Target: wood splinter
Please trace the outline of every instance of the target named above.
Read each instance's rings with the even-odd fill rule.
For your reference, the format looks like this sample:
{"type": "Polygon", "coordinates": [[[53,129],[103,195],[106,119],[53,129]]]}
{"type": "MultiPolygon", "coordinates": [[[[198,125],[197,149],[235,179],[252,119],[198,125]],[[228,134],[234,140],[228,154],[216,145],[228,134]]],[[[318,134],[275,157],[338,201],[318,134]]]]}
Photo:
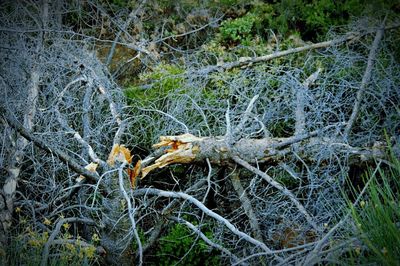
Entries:
{"type": "Polygon", "coordinates": [[[162,168],[171,164],[180,163],[190,163],[196,158],[196,154],[199,150],[199,146],[193,144],[193,142],[197,142],[202,140],[202,138],[197,137],[189,133],[177,136],[161,136],[159,143],[153,145],[154,148],[171,147],[170,149],[165,150],[166,154],[163,155],[155,161],[155,163],[142,169],[141,173],[143,178],[151,171],[158,168],[162,168]]]}

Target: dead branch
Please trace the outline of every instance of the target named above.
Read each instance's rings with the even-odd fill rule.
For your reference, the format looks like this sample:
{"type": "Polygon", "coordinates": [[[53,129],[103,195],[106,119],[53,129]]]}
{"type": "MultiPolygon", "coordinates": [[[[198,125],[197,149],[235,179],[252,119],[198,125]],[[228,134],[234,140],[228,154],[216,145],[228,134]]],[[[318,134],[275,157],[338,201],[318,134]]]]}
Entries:
{"type": "MultiPolygon", "coordinates": [[[[144,255],[148,249],[154,245],[159,238],[159,234],[160,235],[162,230],[166,224],[165,223],[164,219],[170,218],[168,217],[172,215],[172,209],[175,207],[179,204],[179,200],[177,199],[173,199],[168,205],[164,207],[162,211],[160,213],[162,216],[162,218],[158,220],[153,229],[153,231],[150,236],[146,243],[144,243],[142,249],[144,255]]],[[[188,193],[195,190],[200,188],[204,185],[205,181],[206,180],[200,180],[186,190],[185,193],[188,193]]],[[[139,257],[139,251],[136,252],[136,257],[139,257]]]]}
{"type": "MultiPolygon", "coordinates": [[[[229,145],[225,136],[215,137],[197,137],[191,134],[186,134],[175,136],[160,136],[161,142],[153,145],[153,147],[163,149],[169,147],[162,156],[156,159],[154,164],[148,166],[142,164],[141,174],[143,178],[152,171],[158,168],[163,168],[169,165],[174,164],[204,163],[208,158],[212,164],[223,165],[227,165],[235,160],[232,158],[238,157],[250,163],[263,162],[270,160],[275,160],[279,161],[284,156],[290,154],[291,150],[291,145],[302,143],[300,149],[300,153],[306,156],[312,152],[326,146],[333,147],[339,152],[353,155],[353,160],[365,161],[373,159],[383,159],[385,156],[384,147],[379,146],[368,148],[357,148],[341,142],[335,138],[319,137],[317,135],[331,128],[343,125],[345,123],[340,123],[335,125],[331,125],[319,130],[286,138],[241,139],[232,145],[229,145]]],[[[146,162],[153,162],[154,156],[151,161],[147,160],[146,162]]]]}
{"type": "Polygon", "coordinates": [[[133,206],[130,198],[127,192],[124,187],[124,175],[123,173],[126,162],[125,162],[118,168],[119,184],[120,192],[122,193],[127,204],[128,211],[128,215],[131,222],[132,229],[136,242],[137,242],[139,259],[139,265],[142,265],[143,261],[143,250],[142,245],[137,229],[135,216],[136,209],[134,205],[133,206]]]}
{"type": "MultiPolygon", "coordinates": [[[[283,51],[277,52],[267,55],[256,57],[246,57],[234,62],[230,62],[214,65],[216,66],[209,66],[205,68],[197,71],[200,72],[206,72],[208,73],[221,70],[228,70],[234,68],[265,62],[275,59],[293,54],[302,52],[312,50],[323,48],[327,48],[333,46],[357,39],[361,37],[375,32],[375,30],[371,31],[372,30],[365,32],[352,32],[345,35],[339,38],[333,39],[331,40],[313,44],[309,44],[301,47],[291,48],[283,51]]],[[[391,25],[384,28],[382,30],[394,29],[400,27],[400,24],[396,23],[396,24],[391,25]]]]}
{"type": "Polygon", "coordinates": [[[101,94],[105,95],[105,96],[109,103],[109,107],[110,111],[118,126],[118,129],[114,136],[113,145],[121,143],[120,142],[120,140],[126,128],[126,121],[122,119],[121,115],[118,111],[115,104],[109,91],[106,87],[102,86],[99,86],[98,88],[101,94]]]}
{"type": "Polygon", "coordinates": [[[239,124],[234,130],[232,134],[235,135],[243,130],[244,125],[245,125],[248,120],[252,110],[254,106],[254,104],[259,97],[259,95],[255,95],[251,100],[248,105],[239,124]]]}
{"type": "Polygon", "coordinates": [[[302,84],[302,86],[296,89],[296,99],[295,120],[296,120],[295,125],[295,134],[293,135],[301,135],[305,133],[305,109],[304,111],[305,105],[305,95],[310,85],[311,85],[315,82],[318,77],[319,73],[323,70],[320,67],[319,69],[308,77],[302,84]]]}
{"type": "MultiPolygon", "coordinates": [[[[20,177],[22,163],[25,157],[25,149],[28,143],[26,139],[20,136],[18,136],[15,140],[9,136],[12,143],[13,149],[10,155],[9,162],[7,169],[8,175],[2,188],[0,188],[0,215],[0,250],[7,245],[8,239],[8,232],[11,226],[11,219],[14,208],[14,200],[18,181],[20,177]]],[[[26,95],[27,95],[26,101],[27,103],[23,111],[23,126],[30,130],[32,129],[35,121],[37,103],[39,91],[40,73],[35,65],[33,66],[30,72],[30,81],[28,86],[26,95]]],[[[43,0],[43,6],[40,11],[43,15],[39,27],[43,28],[47,28],[47,22],[46,15],[48,7],[48,2],[43,0]]],[[[41,33],[34,48],[38,54],[43,50],[43,44],[42,39],[45,33],[41,33]]],[[[6,85],[2,76],[2,85],[6,85]]],[[[39,59],[37,55],[35,59],[39,59]]]]}
{"type": "MultiPolygon", "coordinates": [[[[320,133],[338,125],[331,125],[319,130],[308,133],[286,138],[241,139],[232,145],[229,145],[224,137],[197,137],[190,134],[186,134],[175,136],[160,136],[161,142],[152,146],[156,148],[162,148],[169,147],[169,149],[165,150],[165,154],[156,159],[154,164],[141,169],[142,179],[150,172],[155,169],[165,167],[171,164],[180,163],[188,164],[189,163],[203,162],[208,158],[212,164],[223,165],[232,162],[234,156],[238,156],[252,163],[279,159],[279,157],[290,153],[290,146],[297,143],[304,142],[302,152],[305,153],[311,146],[326,145],[330,139],[315,137],[320,133]]],[[[355,154],[362,151],[348,145],[342,148],[350,151],[355,154]]],[[[369,155],[368,150],[363,150],[365,156],[372,155],[371,151],[369,155]]]]}
{"type": "Polygon", "coordinates": [[[252,207],[251,202],[246,192],[241,183],[240,178],[240,171],[236,171],[229,175],[229,176],[233,186],[236,192],[244,210],[247,217],[248,217],[253,234],[256,239],[260,241],[263,241],[262,233],[260,228],[256,214],[252,207]]]}
{"type": "Polygon", "coordinates": [[[58,122],[63,126],[66,131],[71,133],[78,142],[84,147],[85,147],[92,162],[99,163],[104,166],[107,164],[102,160],[100,159],[90,144],[82,137],[80,133],[71,127],[67,124],[66,120],[59,111],[57,107],[55,109],[55,114],[56,112],[58,122]]]}
{"type": "MultiPolygon", "coordinates": [[[[238,236],[242,239],[248,242],[253,244],[257,247],[263,250],[269,254],[273,254],[273,251],[269,248],[263,243],[257,240],[245,233],[236,228],[233,224],[223,217],[222,216],[207,208],[205,205],[195,198],[187,194],[182,192],[178,192],[166,191],[158,189],[152,188],[146,188],[144,189],[138,189],[132,192],[132,195],[135,197],[143,195],[152,195],[161,197],[174,198],[178,198],[186,200],[194,205],[207,215],[213,218],[219,222],[223,224],[234,234],[238,236]]],[[[283,259],[278,256],[274,256],[280,261],[283,259]]]]}
{"type": "Polygon", "coordinates": [[[377,55],[377,51],[384,32],[384,26],[386,18],[382,24],[381,28],[377,31],[371,48],[369,54],[368,58],[367,67],[364,73],[361,83],[360,87],[357,92],[356,100],[350,117],[346,127],[344,133],[345,138],[347,138],[357,118],[365,90],[371,78],[371,75],[375,59],[377,55]]]}

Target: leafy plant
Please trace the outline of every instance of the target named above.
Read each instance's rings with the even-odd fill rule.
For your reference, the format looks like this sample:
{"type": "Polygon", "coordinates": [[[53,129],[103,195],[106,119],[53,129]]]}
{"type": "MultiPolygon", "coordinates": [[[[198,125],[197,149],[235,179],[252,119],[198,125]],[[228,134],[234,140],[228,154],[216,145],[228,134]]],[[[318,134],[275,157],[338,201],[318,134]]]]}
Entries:
{"type": "Polygon", "coordinates": [[[249,13],[242,17],[234,19],[230,19],[226,20],[221,23],[220,31],[221,35],[223,41],[228,42],[238,42],[244,45],[249,45],[253,37],[252,31],[258,19],[254,14],[249,13]]]}
{"type": "MultiPolygon", "coordinates": [[[[220,259],[217,252],[211,250],[207,244],[192,233],[185,225],[179,224],[174,224],[165,236],[161,238],[156,254],[160,259],[157,263],[157,265],[178,265],[176,264],[185,265],[220,265],[220,259]]],[[[212,239],[212,232],[207,230],[204,234],[210,239],[212,239]]]]}

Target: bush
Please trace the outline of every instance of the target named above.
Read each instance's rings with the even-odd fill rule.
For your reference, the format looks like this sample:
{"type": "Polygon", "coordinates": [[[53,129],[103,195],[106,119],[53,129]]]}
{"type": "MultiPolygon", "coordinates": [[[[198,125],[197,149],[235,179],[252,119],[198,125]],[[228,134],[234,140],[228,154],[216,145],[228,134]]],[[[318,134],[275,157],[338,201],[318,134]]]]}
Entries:
{"type": "Polygon", "coordinates": [[[237,42],[243,45],[249,45],[253,37],[253,29],[258,19],[254,14],[249,13],[243,17],[234,19],[230,19],[226,20],[221,23],[220,31],[221,35],[223,41],[228,42],[237,42]]]}
{"type": "MultiPolygon", "coordinates": [[[[44,246],[48,240],[49,236],[48,232],[39,233],[28,228],[25,232],[25,235],[21,234],[14,238],[11,242],[7,252],[8,255],[6,259],[10,265],[40,265],[44,246]]],[[[99,259],[94,246],[83,245],[79,240],[75,241],[70,241],[72,237],[69,233],[65,233],[58,239],[65,243],[52,245],[51,249],[58,255],[49,258],[48,265],[97,265],[99,259]]]]}

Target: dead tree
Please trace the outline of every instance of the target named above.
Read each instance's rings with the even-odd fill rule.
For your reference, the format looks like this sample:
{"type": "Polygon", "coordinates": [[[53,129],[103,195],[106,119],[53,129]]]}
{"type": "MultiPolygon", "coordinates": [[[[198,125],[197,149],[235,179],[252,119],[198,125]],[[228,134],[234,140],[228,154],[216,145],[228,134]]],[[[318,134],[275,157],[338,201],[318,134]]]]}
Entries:
{"type": "MultiPolygon", "coordinates": [[[[2,74],[0,102],[2,142],[1,163],[0,228],[1,248],[6,250],[15,206],[22,209],[22,214],[30,217],[34,230],[52,232],[42,248],[41,265],[47,265],[49,257],[60,243],[76,243],[82,235],[88,246],[94,232],[101,234],[101,242],[96,247],[99,254],[106,250],[108,263],[146,262],[148,250],[159,239],[168,223],[182,223],[211,248],[217,250],[224,262],[234,264],[266,264],[317,263],[324,260],[322,250],[331,236],[343,241],[340,235],[335,235],[337,228],[346,224],[347,218],[335,225],[346,205],[339,191],[351,165],[366,162],[386,163],[386,145],[397,145],[399,117],[388,117],[398,107],[399,91],[398,62],[390,56],[386,44],[392,40],[390,32],[398,26],[387,22],[323,42],[260,56],[240,58],[234,62],[211,65],[208,54],[197,54],[183,59],[189,63],[179,76],[182,87],[169,92],[164,98],[147,106],[133,99],[129,106],[122,90],[114,81],[106,66],[110,64],[117,44],[130,47],[144,63],[156,62],[157,56],[126,30],[138,16],[146,1],[138,3],[137,9],[129,10],[127,20],[116,30],[105,64],[98,59],[93,49],[101,40],[64,29],[55,11],[66,6],[44,1],[42,5],[4,4],[3,9],[12,8],[13,14],[2,13],[0,36],[4,41],[0,48],[2,74]],[[193,172],[187,172],[186,179],[167,174],[163,186],[157,184],[158,172],[176,165],[190,165],[193,172]],[[275,59],[289,57],[307,51],[302,67],[291,67],[264,64],[275,59]],[[133,154],[145,139],[154,141],[154,150],[138,160],[133,154]],[[68,241],[58,238],[61,228],[66,223],[74,224],[77,233],[68,241]],[[366,53],[343,47],[362,43],[370,50],[366,53]],[[383,142],[382,129],[387,128],[392,143],[383,142]],[[364,61],[362,73],[346,73],[364,61]],[[212,227],[213,238],[208,237],[202,229],[206,224],[212,227]],[[38,217],[43,217],[52,222],[46,224],[38,217]],[[140,230],[144,232],[144,242],[139,235],[140,230]],[[221,169],[221,176],[217,176],[215,169],[221,169]],[[376,115],[379,106],[383,107],[380,114],[376,115]],[[210,208],[210,196],[215,206],[210,208]],[[384,57],[386,66],[381,65],[384,57]]],[[[210,22],[181,34],[176,37],[187,37],[209,26],[210,22]]],[[[165,42],[170,37],[159,36],[152,44],[165,42]]],[[[98,13],[107,13],[98,5],[98,13]]]]}

